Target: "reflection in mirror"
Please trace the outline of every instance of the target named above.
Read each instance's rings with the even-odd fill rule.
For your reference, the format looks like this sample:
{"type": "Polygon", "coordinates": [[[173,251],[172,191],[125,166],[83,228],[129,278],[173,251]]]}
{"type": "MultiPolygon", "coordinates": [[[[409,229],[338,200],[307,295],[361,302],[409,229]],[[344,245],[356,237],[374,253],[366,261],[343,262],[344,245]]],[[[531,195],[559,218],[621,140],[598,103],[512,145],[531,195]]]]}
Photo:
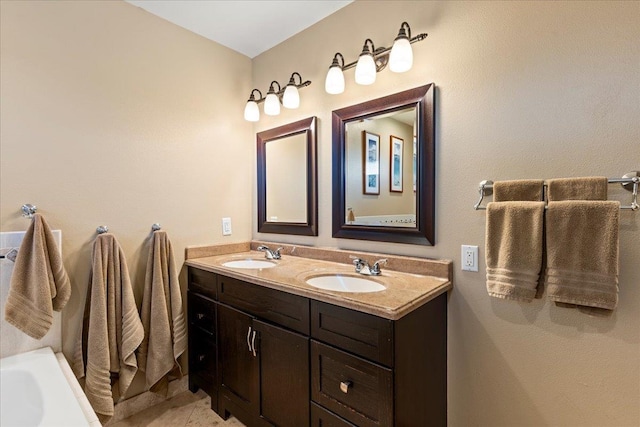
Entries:
{"type": "Polygon", "coordinates": [[[360,225],[416,228],[416,195],[414,190],[415,164],[414,144],[416,108],[412,107],[366,119],[352,121],[345,124],[346,151],[345,158],[346,189],[347,225],[360,225]],[[367,191],[375,184],[378,189],[375,193],[367,191]]]}
{"type": "Polygon", "coordinates": [[[435,172],[434,84],[424,86],[334,111],[332,117],[333,156],[333,237],[429,245],[434,245],[435,172]]]}
{"type": "Polygon", "coordinates": [[[306,223],[307,216],[306,195],[307,178],[306,161],[307,155],[306,136],[305,132],[273,140],[265,144],[266,184],[266,217],[268,222],[279,222],[306,223]]]}
{"type": "Polygon", "coordinates": [[[262,132],[257,134],[258,206],[258,231],[268,233],[306,235],[317,235],[317,179],[316,150],[316,118],[312,117],[300,121],[262,132]]]}

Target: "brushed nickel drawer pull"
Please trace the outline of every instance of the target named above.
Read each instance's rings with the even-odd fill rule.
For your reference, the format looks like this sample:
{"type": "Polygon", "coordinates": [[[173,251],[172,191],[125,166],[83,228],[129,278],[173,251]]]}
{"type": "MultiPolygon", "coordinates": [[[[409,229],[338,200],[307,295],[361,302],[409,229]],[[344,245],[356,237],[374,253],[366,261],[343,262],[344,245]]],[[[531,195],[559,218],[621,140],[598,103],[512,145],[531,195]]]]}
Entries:
{"type": "Polygon", "coordinates": [[[251,326],[249,326],[246,341],[247,339],[248,349],[251,354],[252,350],[250,338],[251,334],[251,326]]]}
{"type": "Polygon", "coordinates": [[[254,329],[252,336],[251,344],[253,356],[256,357],[257,354],[256,353],[255,341],[256,337],[256,332],[254,329]]]}
{"type": "Polygon", "coordinates": [[[196,316],[198,320],[202,320],[205,316],[205,315],[201,313],[197,313],[196,316]]]}
{"type": "Polygon", "coordinates": [[[201,363],[205,358],[205,355],[199,355],[198,359],[201,363]]]}
{"type": "Polygon", "coordinates": [[[352,382],[350,381],[344,381],[340,383],[340,389],[343,393],[347,394],[349,390],[352,386],[352,382]]]}

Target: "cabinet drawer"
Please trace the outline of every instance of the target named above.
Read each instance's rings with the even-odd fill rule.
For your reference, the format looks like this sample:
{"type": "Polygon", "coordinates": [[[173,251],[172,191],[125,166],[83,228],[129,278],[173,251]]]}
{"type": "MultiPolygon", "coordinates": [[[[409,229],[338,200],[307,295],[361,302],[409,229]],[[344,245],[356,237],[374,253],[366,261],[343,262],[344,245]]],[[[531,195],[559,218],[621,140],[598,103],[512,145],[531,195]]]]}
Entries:
{"type": "Polygon", "coordinates": [[[218,276],[218,297],[219,301],[244,311],[250,314],[304,334],[309,335],[309,300],[306,298],[223,276],[218,276]]]}
{"type": "Polygon", "coordinates": [[[216,349],[215,340],[210,336],[198,330],[190,329],[190,346],[189,369],[190,375],[197,375],[203,378],[210,380],[212,384],[215,384],[216,374],[216,349]]]}
{"type": "Polygon", "coordinates": [[[214,301],[196,294],[192,292],[188,292],[188,316],[190,325],[197,327],[212,336],[215,336],[216,326],[215,303],[214,301]]]}
{"type": "Polygon", "coordinates": [[[311,427],[356,427],[355,425],[345,420],[330,412],[318,405],[312,402],[311,405],[311,427]]]}
{"type": "Polygon", "coordinates": [[[360,427],[384,427],[393,425],[393,405],[392,401],[393,389],[393,376],[391,370],[323,344],[312,340],[311,352],[312,400],[360,427]]]}
{"type": "Polygon", "coordinates": [[[317,301],[311,301],[311,337],[336,346],[389,367],[393,366],[393,345],[392,340],[393,322],[390,320],[317,301]]]}
{"type": "Polygon", "coordinates": [[[213,299],[216,299],[217,286],[216,285],[216,275],[213,273],[190,267],[188,271],[189,272],[188,287],[189,290],[205,295],[213,299]]]}

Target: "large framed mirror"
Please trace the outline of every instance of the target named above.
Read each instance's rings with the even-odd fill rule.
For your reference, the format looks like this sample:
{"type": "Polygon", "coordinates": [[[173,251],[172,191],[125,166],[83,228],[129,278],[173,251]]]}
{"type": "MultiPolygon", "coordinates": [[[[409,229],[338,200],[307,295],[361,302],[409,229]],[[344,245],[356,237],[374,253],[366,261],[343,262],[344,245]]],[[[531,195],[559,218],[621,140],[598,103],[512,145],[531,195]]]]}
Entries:
{"type": "Polygon", "coordinates": [[[317,121],[315,116],[293,123],[258,133],[257,138],[257,196],[258,232],[318,236],[317,219],[317,121]]]}
{"type": "Polygon", "coordinates": [[[333,164],[333,237],[427,245],[435,245],[434,227],[435,197],[435,84],[423,86],[337,110],[332,112],[333,164]]]}

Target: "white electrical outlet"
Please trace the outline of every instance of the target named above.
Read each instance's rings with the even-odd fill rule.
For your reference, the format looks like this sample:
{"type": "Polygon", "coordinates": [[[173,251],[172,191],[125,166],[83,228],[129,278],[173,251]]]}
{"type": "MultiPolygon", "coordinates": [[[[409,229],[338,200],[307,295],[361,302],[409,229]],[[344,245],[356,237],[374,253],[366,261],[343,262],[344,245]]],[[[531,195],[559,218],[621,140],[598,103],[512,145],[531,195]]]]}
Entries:
{"type": "Polygon", "coordinates": [[[223,218],[222,219],[222,233],[224,236],[231,235],[232,233],[231,218],[227,217],[223,218]]]}
{"type": "Polygon", "coordinates": [[[463,271],[469,271],[478,272],[478,246],[462,245],[461,248],[461,263],[463,271]]]}

